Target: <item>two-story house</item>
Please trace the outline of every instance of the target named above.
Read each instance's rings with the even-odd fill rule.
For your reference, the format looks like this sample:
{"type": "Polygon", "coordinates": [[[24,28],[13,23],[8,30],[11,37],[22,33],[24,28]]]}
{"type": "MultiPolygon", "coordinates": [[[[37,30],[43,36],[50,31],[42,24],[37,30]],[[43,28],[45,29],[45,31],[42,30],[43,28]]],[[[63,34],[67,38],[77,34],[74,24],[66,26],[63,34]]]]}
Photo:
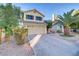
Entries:
{"type": "Polygon", "coordinates": [[[23,16],[24,14],[23,18],[22,23],[23,21],[23,26],[26,26],[28,29],[28,34],[43,34],[47,33],[46,24],[45,22],[44,24],[44,18],[45,16],[41,13],[35,9],[31,9],[33,10],[28,10],[23,12],[23,16]]]}

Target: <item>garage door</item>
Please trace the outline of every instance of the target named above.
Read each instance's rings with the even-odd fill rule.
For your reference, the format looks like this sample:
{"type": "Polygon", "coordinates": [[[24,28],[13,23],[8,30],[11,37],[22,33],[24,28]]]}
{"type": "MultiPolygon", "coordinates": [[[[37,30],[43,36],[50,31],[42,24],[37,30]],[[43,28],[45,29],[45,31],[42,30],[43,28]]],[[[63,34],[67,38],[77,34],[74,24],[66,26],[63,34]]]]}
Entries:
{"type": "Polygon", "coordinates": [[[46,32],[46,26],[44,25],[31,25],[27,26],[28,28],[28,34],[45,34],[46,32]]]}

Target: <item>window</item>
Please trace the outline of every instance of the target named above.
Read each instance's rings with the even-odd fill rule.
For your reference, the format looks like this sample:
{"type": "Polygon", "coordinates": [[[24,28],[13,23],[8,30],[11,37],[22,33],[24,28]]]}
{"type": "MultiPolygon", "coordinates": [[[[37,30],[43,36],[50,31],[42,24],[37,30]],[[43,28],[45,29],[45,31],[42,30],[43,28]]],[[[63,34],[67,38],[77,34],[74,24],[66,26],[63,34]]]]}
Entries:
{"type": "Polygon", "coordinates": [[[42,17],[36,16],[36,20],[42,21],[42,17]]]}
{"type": "Polygon", "coordinates": [[[34,16],[32,15],[26,15],[26,19],[30,19],[33,20],[34,18],[34,16]]]}

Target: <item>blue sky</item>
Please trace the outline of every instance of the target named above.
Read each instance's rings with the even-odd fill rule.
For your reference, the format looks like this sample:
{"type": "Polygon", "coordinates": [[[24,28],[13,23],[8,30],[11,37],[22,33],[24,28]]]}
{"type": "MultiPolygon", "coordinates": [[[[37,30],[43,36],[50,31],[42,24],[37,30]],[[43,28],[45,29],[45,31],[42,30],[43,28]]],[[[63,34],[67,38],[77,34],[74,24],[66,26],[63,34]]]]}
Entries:
{"type": "Polygon", "coordinates": [[[44,17],[45,20],[50,20],[52,16],[52,14],[62,15],[63,13],[68,11],[72,9],[79,9],[79,3],[18,3],[14,5],[19,6],[20,6],[22,10],[36,9],[45,15],[45,19],[44,17]]]}

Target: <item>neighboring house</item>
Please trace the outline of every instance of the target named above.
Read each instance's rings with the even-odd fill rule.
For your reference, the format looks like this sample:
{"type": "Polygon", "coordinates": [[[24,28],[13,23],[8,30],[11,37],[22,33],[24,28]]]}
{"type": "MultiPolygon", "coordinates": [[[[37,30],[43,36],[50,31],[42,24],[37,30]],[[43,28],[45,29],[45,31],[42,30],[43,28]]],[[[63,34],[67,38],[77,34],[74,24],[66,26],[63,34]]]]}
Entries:
{"type": "MultiPolygon", "coordinates": [[[[59,18],[58,18],[56,14],[52,14],[52,26],[51,30],[57,32],[55,31],[62,30],[60,31],[64,32],[64,28],[62,23],[61,23],[59,18]]],[[[71,26],[70,32],[71,31],[76,32],[77,30],[76,24],[74,22],[71,26]]],[[[79,10],[74,10],[72,14],[71,13],[72,16],[76,14],[76,15],[79,14],[79,10]]],[[[78,29],[78,31],[79,31],[79,30],[78,29]]]]}
{"type": "Polygon", "coordinates": [[[57,21],[53,21],[51,30],[55,32],[62,31],[60,32],[64,32],[63,25],[59,20],[55,20],[57,21]]]}
{"type": "Polygon", "coordinates": [[[52,26],[51,31],[55,32],[59,31],[64,32],[63,24],[62,24],[60,20],[59,21],[57,15],[53,14],[52,17],[52,26]]]}
{"type": "Polygon", "coordinates": [[[25,11],[23,13],[24,16],[22,17],[22,22],[20,23],[20,25],[26,26],[28,28],[28,34],[44,34],[47,33],[47,29],[46,29],[46,23],[44,23],[44,18],[45,16],[41,13],[35,9],[25,11]],[[23,23],[23,24],[22,24],[23,23]]]}

